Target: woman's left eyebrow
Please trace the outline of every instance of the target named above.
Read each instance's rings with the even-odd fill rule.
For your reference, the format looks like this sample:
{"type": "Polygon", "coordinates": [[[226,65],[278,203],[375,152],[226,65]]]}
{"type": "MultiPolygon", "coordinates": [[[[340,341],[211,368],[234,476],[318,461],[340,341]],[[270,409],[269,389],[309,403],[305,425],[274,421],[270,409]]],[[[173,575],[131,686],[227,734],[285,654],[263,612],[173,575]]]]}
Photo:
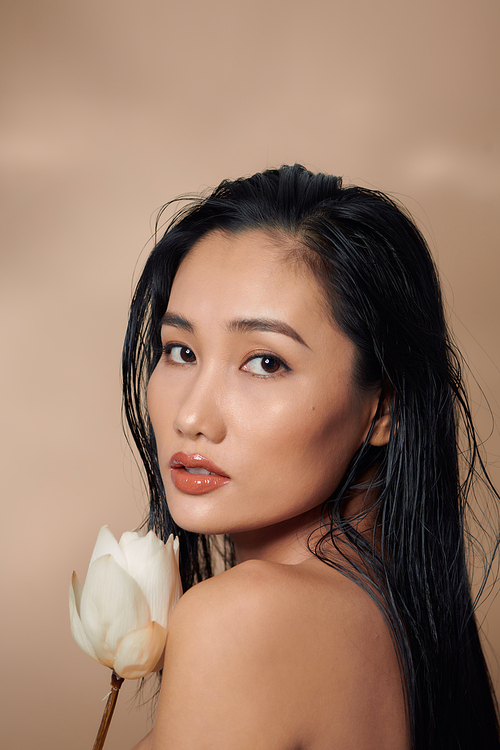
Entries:
{"type": "Polygon", "coordinates": [[[243,332],[241,333],[256,331],[270,332],[285,335],[291,338],[307,348],[311,349],[297,331],[288,324],[282,321],[271,319],[242,319],[230,321],[227,325],[229,332],[243,332]]]}

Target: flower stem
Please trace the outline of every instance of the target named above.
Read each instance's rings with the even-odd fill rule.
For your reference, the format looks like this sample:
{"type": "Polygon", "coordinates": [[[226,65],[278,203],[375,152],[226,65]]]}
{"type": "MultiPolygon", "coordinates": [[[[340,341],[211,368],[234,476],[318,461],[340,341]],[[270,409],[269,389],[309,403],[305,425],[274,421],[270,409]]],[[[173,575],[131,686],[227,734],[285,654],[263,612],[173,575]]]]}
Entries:
{"type": "Polygon", "coordinates": [[[101,721],[95,742],[93,746],[92,750],[102,750],[113,714],[118,696],[118,692],[124,680],[124,679],[118,676],[113,669],[111,680],[111,690],[108,697],[101,721]]]}

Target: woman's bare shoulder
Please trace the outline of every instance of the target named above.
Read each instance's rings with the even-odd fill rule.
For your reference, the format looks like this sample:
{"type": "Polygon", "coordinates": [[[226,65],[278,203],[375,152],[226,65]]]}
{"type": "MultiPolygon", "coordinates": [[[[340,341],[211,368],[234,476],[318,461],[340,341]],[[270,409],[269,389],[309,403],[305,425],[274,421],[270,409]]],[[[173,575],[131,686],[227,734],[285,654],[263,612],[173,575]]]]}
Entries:
{"type": "Polygon", "coordinates": [[[254,646],[278,636],[282,642],[284,631],[288,637],[303,638],[306,633],[326,631],[335,635],[334,648],[338,648],[344,638],[353,644],[384,641],[393,651],[393,643],[385,620],[375,601],[357,584],[337,570],[313,557],[298,565],[287,565],[257,560],[250,560],[193,587],[182,597],[175,609],[169,628],[169,640],[186,639],[190,641],[198,635],[205,641],[207,634],[213,647],[219,642],[226,648],[228,637],[240,638],[254,636],[254,646]]]}
{"type": "Polygon", "coordinates": [[[258,625],[261,617],[265,618],[290,602],[290,597],[296,596],[297,592],[293,584],[297,582],[293,575],[293,566],[282,565],[258,560],[250,560],[196,585],[186,592],[176,606],[169,627],[169,633],[175,633],[179,630],[183,633],[192,628],[197,629],[203,620],[204,628],[213,624],[218,629],[227,627],[231,629],[236,619],[240,626],[251,629],[254,625],[258,625]]]}
{"type": "Polygon", "coordinates": [[[252,560],[193,587],[181,599],[174,610],[169,627],[162,687],[152,747],[157,750],[167,746],[172,749],[216,747],[247,749],[297,747],[312,748],[321,747],[320,737],[335,733],[335,716],[340,736],[345,730],[346,715],[353,719],[354,703],[366,714],[386,713],[398,700],[400,689],[397,662],[387,628],[371,599],[349,580],[315,560],[305,564],[290,566],[252,560]],[[387,698],[387,688],[396,701],[387,698]]]}
{"type": "MultiPolygon", "coordinates": [[[[282,621],[288,618],[286,613],[296,595],[287,566],[254,560],[241,564],[215,577],[197,584],[182,596],[175,609],[168,627],[166,658],[166,668],[173,667],[178,658],[198,659],[207,663],[213,661],[212,667],[230,650],[232,664],[240,669],[247,668],[244,661],[252,659],[253,664],[261,651],[276,635],[282,621]]],[[[231,665],[224,659],[228,670],[231,665]]]]}

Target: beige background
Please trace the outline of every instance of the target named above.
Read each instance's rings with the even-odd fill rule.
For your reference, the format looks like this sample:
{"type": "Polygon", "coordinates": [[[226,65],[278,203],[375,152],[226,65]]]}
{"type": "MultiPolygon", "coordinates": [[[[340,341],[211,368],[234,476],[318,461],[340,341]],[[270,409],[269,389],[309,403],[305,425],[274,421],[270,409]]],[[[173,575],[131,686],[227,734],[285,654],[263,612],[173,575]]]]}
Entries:
{"type": "MultiPolygon", "coordinates": [[[[452,324],[480,385],[499,420],[500,352],[498,332],[500,145],[498,0],[352,0],[343,3],[326,0],[191,1],[178,4],[155,0],[18,0],[3,4],[1,40],[3,95],[0,147],[2,169],[1,324],[2,333],[1,560],[2,581],[0,722],[3,747],[84,750],[92,745],[108,684],[108,673],[74,646],[69,632],[67,590],[73,568],[83,579],[98,527],[108,521],[116,535],[138,524],[145,512],[145,499],[120,428],[119,358],[135,264],[150,234],[151,218],[161,204],[177,194],[211,187],[223,179],[294,161],[387,191],[404,200],[424,229],[442,272],[452,324]]],[[[129,684],[122,695],[107,743],[108,750],[129,748],[148,730],[147,707],[137,711],[128,703],[136,685],[129,684]]],[[[500,654],[500,596],[491,607],[485,627],[495,653],[500,654]]],[[[475,387],[473,403],[484,439],[492,430],[484,398],[475,387]]],[[[500,445],[498,425],[487,445],[498,485],[500,445]]],[[[491,657],[497,686],[500,669],[491,657]]]]}

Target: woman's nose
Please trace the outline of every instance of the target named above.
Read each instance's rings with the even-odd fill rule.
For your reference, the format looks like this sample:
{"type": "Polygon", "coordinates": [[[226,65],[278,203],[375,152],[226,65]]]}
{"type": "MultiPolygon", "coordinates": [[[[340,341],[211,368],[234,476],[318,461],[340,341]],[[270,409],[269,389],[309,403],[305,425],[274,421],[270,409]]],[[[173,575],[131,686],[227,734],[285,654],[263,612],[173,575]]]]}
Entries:
{"type": "Polygon", "coordinates": [[[227,430],[223,412],[224,388],[222,384],[216,376],[201,372],[190,384],[189,388],[183,397],[174,420],[174,429],[176,433],[192,440],[202,437],[215,444],[219,443],[224,439],[227,430]]]}

